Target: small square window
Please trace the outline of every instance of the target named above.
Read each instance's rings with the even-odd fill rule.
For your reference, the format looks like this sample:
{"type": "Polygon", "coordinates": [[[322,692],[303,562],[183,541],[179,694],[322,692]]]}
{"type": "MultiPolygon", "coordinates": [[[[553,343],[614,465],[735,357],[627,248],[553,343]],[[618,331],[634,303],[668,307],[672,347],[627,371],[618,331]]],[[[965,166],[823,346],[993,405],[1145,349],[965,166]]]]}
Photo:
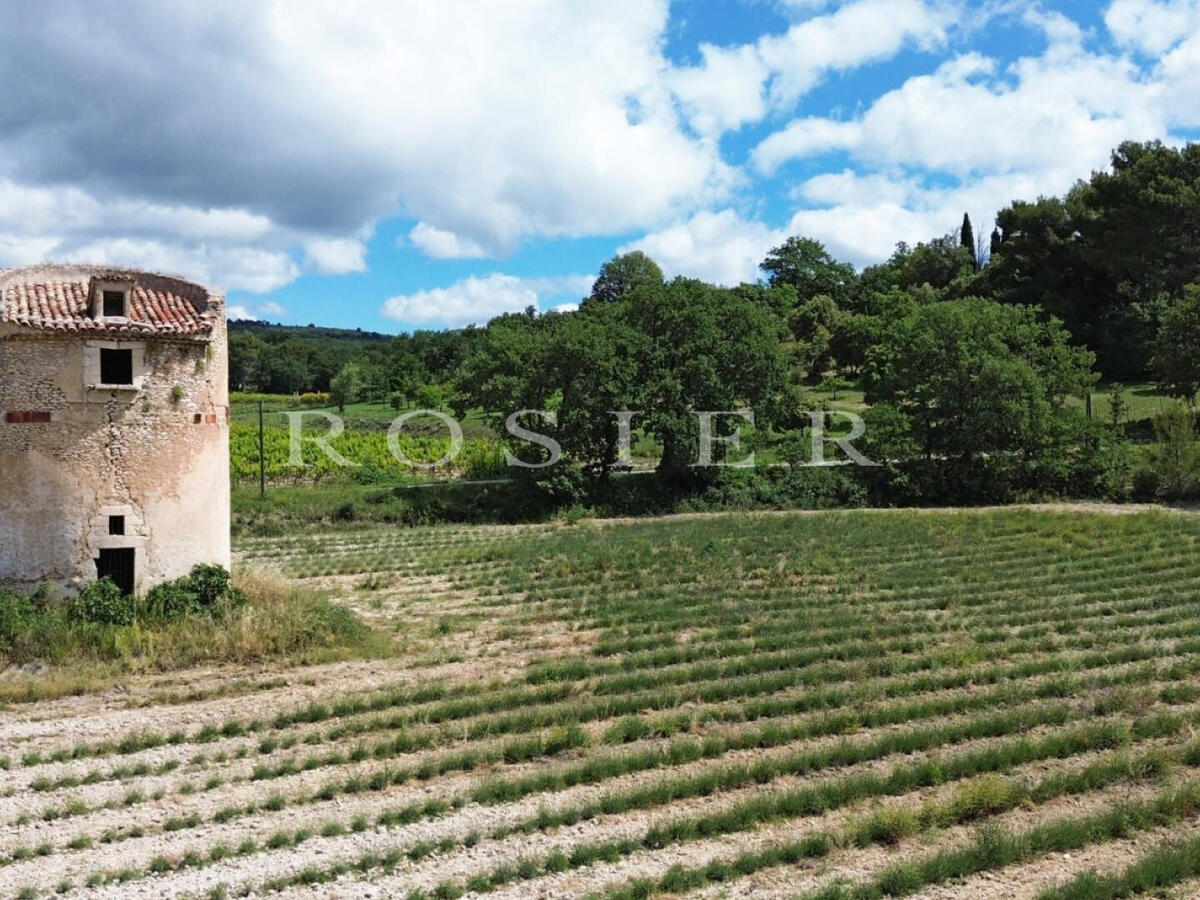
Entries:
{"type": "Polygon", "coordinates": [[[125,517],[121,515],[108,516],[108,531],[109,535],[125,535],[125,517]]]}
{"type": "Polygon", "coordinates": [[[102,384],[111,385],[133,385],[132,349],[116,349],[100,348],[100,379],[102,384]]]}
{"type": "Polygon", "coordinates": [[[125,292],[118,290],[105,290],[102,294],[102,308],[104,317],[122,317],[126,316],[125,292]]]}

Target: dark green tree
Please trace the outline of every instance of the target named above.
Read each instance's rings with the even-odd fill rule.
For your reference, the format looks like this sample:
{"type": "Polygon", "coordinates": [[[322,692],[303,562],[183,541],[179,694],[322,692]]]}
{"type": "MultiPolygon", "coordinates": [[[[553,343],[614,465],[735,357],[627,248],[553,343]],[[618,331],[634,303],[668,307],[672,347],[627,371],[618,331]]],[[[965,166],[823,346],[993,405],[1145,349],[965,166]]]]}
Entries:
{"type": "Polygon", "coordinates": [[[480,409],[503,431],[503,420],[513,412],[523,409],[545,409],[554,390],[552,374],[544,366],[547,343],[552,329],[565,317],[557,316],[537,317],[522,313],[513,313],[494,318],[488,325],[454,377],[454,386],[458,392],[453,404],[457,415],[464,416],[472,409],[480,409]]]}
{"type": "Polygon", "coordinates": [[[344,413],[346,405],[357,402],[360,398],[364,385],[363,373],[361,363],[351,362],[343,366],[336,376],[331,379],[330,386],[330,398],[333,404],[337,406],[339,413],[344,413]]]}
{"type": "Polygon", "coordinates": [[[808,378],[822,375],[832,364],[832,337],[842,318],[850,314],[840,311],[831,297],[818,295],[798,305],[791,317],[790,330],[795,339],[793,348],[795,361],[802,367],[801,378],[808,378]]]}
{"type": "MultiPolygon", "coordinates": [[[[736,292],[683,278],[664,284],[645,283],[610,303],[585,305],[576,313],[535,318],[510,314],[492,321],[455,381],[459,391],[455,409],[483,408],[505,438],[504,420],[517,410],[553,410],[558,416],[557,427],[532,418],[527,427],[554,437],[572,459],[606,471],[616,459],[618,430],[613,410],[639,410],[632,427],[651,432],[664,448],[660,472],[674,481],[702,481],[709,473],[690,470],[696,458],[698,428],[695,411],[761,410],[761,424],[768,424],[785,384],[778,320],[767,306],[736,292]]],[[[738,423],[717,420],[718,434],[738,423]]]]}
{"type": "Polygon", "coordinates": [[[1025,460],[1038,459],[1063,447],[1056,440],[1062,420],[1078,414],[1064,404],[1067,397],[1084,393],[1094,382],[1092,353],[1069,344],[1069,334],[1057,320],[1045,320],[1034,308],[1009,306],[978,298],[925,305],[888,324],[880,341],[870,352],[867,365],[867,402],[887,406],[904,416],[911,437],[927,458],[951,465],[972,460],[982,454],[1015,453],[1025,460]]]}
{"type": "Polygon", "coordinates": [[[779,321],[783,330],[787,329],[799,304],[796,290],[792,285],[783,283],[771,285],[760,283],[744,283],[730,289],[738,296],[759,304],[770,311],[779,321]]]}
{"type": "Polygon", "coordinates": [[[659,285],[663,284],[663,275],[659,266],[649,257],[641,251],[633,251],[615,257],[602,265],[600,272],[593,285],[591,293],[586,302],[612,302],[621,298],[638,287],[659,285]]]}
{"type": "MultiPolygon", "coordinates": [[[[643,384],[636,361],[649,352],[645,337],[629,324],[625,302],[592,305],[565,317],[547,340],[544,365],[556,392],[550,403],[557,405],[557,428],[554,434],[568,456],[606,477],[618,459],[619,428],[613,410],[639,410],[643,384]]],[[[542,433],[550,433],[551,427],[533,428],[542,433]]]]}
{"type": "Polygon", "coordinates": [[[762,269],[768,273],[770,286],[791,285],[795,290],[798,302],[803,303],[819,295],[828,296],[839,306],[845,306],[858,278],[852,266],[834,259],[820,242],[807,238],[792,236],[785,243],[771,250],[761,265],[762,269]]]}
{"type": "Polygon", "coordinates": [[[1184,299],[1173,303],[1162,316],[1152,355],[1152,370],[1160,386],[1174,396],[1184,399],[1189,405],[1194,403],[1200,387],[1200,283],[1186,286],[1184,299]]]}
{"type": "Polygon", "coordinates": [[[285,345],[269,345],[258,357],[257,366],[252,378],[258,390],[272,393],[289,394],[310,390],[314,383],[313,375],[304,353],[289,353],[285,345]]]}
{"type": "Polygon", "coordinates": [[[974,268],[978,270],[978,261],[974,230],[968,213],[964,213],[963,219],[960,231],[960,245],[971,257],[975,263],[974,268]]]}
{"type": "Polygon", "coordinates": [[[937,294],[926,289],[903,289],[895,286],[889,279],[878,277],[879,267],[873,267],[874,271],[864,272],[864,283],[871,283],[871,290],[859,290],[855,302],[856,313],[841,313],[834,321],[830,337],[830,352],[842,369],[856,374],[861,372],[870,349],[881,341],[888,324],[905,316],[924,303],[937,301],[937,294]]]}
{"type": "Polygon", "coordinates": [[[228,338],[229,368],[229,382],[231,389],[241,391],[255,390],[259,388],[256,377],[259,373],[259,360],[266,347],[263,341],[253,334],[230,330],[228,338]]]}
{"type": "MultiPolygon", "coordinates": [[[[644,417],[640,424],[657,438],[663,450],[659,471],[667,479],[688,481],[706,478],[710,473],[689,469],[696,459],[697,433],[695,411],[721,411],[753,408],[765,427],[786,381],[777,323],[767,309],[730,291],[694,280],[678,278],[665,285],[640,289],[629,295],[629,322],[644,338],[647,348],[639,360],[638,373],[644,417]]],[[[721,434],[738,423],[718,420],[713,423],[721,434]]]]}
{"type": "Polygon", "coordinates": [[[1098,172],[1071,192],[1068,201],[1085,250],[1087,262],[1103,272],[1116,301],[1143,302],[1162,294],[1181,300],[1185,286],[1200,276],[1200,143],[1171,148],[1156,141],[1148,143],[1124,142],[1113,152],[1111,170],[1098,172]]]}
{"type": "Polygon", "coordinates": [[[1183,286],[1200,278],[1200,144],[1173,149],[1156,142],[1141,144],[1124,142],[1112,155],[1111,170],[1094,173],[1089,180],[1077,184],[1063,199],[1043,198],[1034,203],[1016,202],[998,214],[997,221],[1003,236],[989,266],[986,280],[995,298],[1011,303],[1038,303],[1062,319],[1071,333],[1097,353],[1100,368],[1108,378],[1127,379],[1145,377],[1157,335],[1159,318],[1171,303],[1183,298],[1183,286]]]}
{"type": "Polygon", "coordinates": [[[956,234],[951,233],[927,242],[920,242],[914,248],[902,242],[898,244],[892,256],[885,265],[891,284],[902,288],[929,287],[946,296],[953,288],[959,293],[967,288],[967,284],[975,270],[975,255],[972,249],[969,253],[956,234]]]}
{"type": "Polygon", "coordinates": [[[1196,416],[1192,406],[1173,402],[1154,417],[1153,425],[1156,441],[1150,453],[1150,462],[1156,477],[1155,496],[1166,500],[1193,499],[1200,496],[1200,442],[1198,438],[1196,416]]]}
{"type": "Polygon", "coordinates": [[[993,250],[986,276],[991,292],[1002,302],[1024,305],[1040,305],[1063,320],[1072,333],[1082,340],[1083,310],[1083,293],[1075,280],[1081,269],[1073,224],[1065,203],[1059,199],[1043,197],[1034,202],[1016,201],[997,214],[997,229],[1003,236],[993,250]]]}

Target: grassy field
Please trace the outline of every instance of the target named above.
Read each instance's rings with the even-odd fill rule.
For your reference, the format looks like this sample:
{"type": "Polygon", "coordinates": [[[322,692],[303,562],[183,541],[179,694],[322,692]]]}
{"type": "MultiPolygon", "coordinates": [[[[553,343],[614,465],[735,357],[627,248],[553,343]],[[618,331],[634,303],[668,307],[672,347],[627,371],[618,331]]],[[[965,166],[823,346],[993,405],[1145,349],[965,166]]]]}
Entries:
{"type": "MultiPolygon", "coordinates": [[[[1126,421],[1151,419],[1163,412],[1174,401],[1166,395],[1153,383],[1137,383],[1124,386],[1122,396],[1126,405],[1126,421]]],[[[1102,421],[1108,421],[1111,414],[1111,393],[1109,387],[1100,384],[1092,394],[1093,416],[1102,421]]],[[[1072,402],[1082,406],[1084,401],[1072,400],[1072,402]]]]}
{"type": "Polygon", "coordinates": [[[196,670],[139,681],[124,692],[14,707],[0,713],[0,894],[96,896],[489,897],[1042,897],[1195,896],[1200,889],[1200,517],[1184,513],[1019,510],[741,515],[505,527],[394,529],[352,527],[241,541],[240,565],[275,571],[346,604],[397,642],[394,657],[305,667],[196,670]]]}
{"type": "MultiPolygon", "coordinates": [[[[406,484],[458,480],[486,480],[509,477],[497,436],[481,410],[471,410],[460,423],[465,441],[462,451],[451,464],[430,469],[414,467],[393,457],[386,438],[387,428],[401,413],[385,402],[349,404],[342,413],[346,432],[332,441],[332,447],[358,466],[343,468],[310,442],[302,444],[303,467],[291,467],[287,410],[311,413],[305,424],[310,436],[327,434],[330,425],[321,415],[337,415],[337,407],[304,405],[296,397],[232,394],[231,470],[235,486],[256,485],[260,476],[257,397],[264,397],[266,479],[273,485],[298,485],[305,489],[330,483],[406,484]]],[[[1125,408],[1122,419],[1132,437],[1143,444],[1152,438],[1150,421],[1173,403],[1151,383],[1126,385],[1122,391],[1125,408]]],[[[448,451],[449,439],[444,423],[423,416],[406,423],[401,444],[406,458],[427,463],[441,458],[448,451]]],[[[862,390],[823,391],[806,387],[806,397],[838,411],[860,415],[868,410],[862,390]]],[[[632,452],[634,467],[643,470],[654,469],[661,456],[661,448],[653,437],[635,430],[632,452]]],[[[770,465],[783,461],[773,436],[767,433],[755,448],[758,465],[770,465]]],[[[1102,423],[1110,420],[1111,398],[1108,386],[1101,385],[1092,394],[1093,417],[1102,423]]],[[[836,417],[830,423],[831,435],[850,426],[836,417]]],[[[748,447],[755,442],[752,428],[742,428],[748,447]]],[[[1085,401],[1075,396],[1066,402],[1082,409],[1085,401]]]]}
{"type": "MultiPolygon", "coordinates": [[[[1124,385],[1121,392],[1126,406],[1124,421],[1148,420],[1158,415],[1173,401],[1154,384],[1148,382],[1124,385]]],[[[811,390],[808,396],[827,403],[833,408],[853,412],[861,413],[868,408],[863,399],[864,395],[860,389],[838,391],[836,398],[829,391],[811,390]]],[[[1101,421],[1108,422],[1111,412],[1111,386],[1099,385],[1092,391],[1093,417],[1101,421]]],[[[1078,397],[1068,398],[1068,405],[1083,408],[1086,400],[1078,397]]]]}

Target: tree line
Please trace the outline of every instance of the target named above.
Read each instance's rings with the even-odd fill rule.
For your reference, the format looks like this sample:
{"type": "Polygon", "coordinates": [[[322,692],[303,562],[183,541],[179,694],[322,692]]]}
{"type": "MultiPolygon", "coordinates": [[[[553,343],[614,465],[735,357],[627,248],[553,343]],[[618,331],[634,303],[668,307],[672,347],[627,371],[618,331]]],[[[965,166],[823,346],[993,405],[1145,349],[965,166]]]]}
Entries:
{"type": "Polygon", "coordinates": [[[794,236],[766,254],[759,282],[726,288],[683,277],[667,280],[652,259],[637,251],[607,261],[578,311],[540,314],[533,310],[500,316],[482,328],[354,340],[233,332],[234,385],[269,391],[331,390],[339,401],[390,398],[397,407],[419,400],[492,414],[503,439],[505,417],[515,410],[531,410],[528,427],[554,436],[581,471],[603,482],[617,461],[619,423],[612,410],[638,410],[633,425],[661,446],[661,481],[688,487],[721,476],[695,470],[696,422],[692,410],[755,410],[755,435],[772,435],[783,449],[804,440],[813,387],[862,386],[868,406],[866,447],[887,465],[851,476],[881,500],[1005,499],[1032,493],[1113,494],[1128,490],[1131,463],[1117,423],[1093,422],[1074,399],[1090,393],[1099,381],[1152,380],[1191,407],[1200,384],[1200,144],[1172,147],[1156,143],[1124,143],[1113,152],[1111,168],[1079,182],[1063,196],[1015,201],[997,213],[991,236],[977,239],[968,214],[951,233],[911,246],[900,242],[888,260],[858,271],[811,238],[794,236]]]}
{"type": "Polygon", "coordinates": [[[347,397],[354,400],[384,400],[397,393],[415,398],[420,389],[444,384],[462,362],[482,329],[472,328],[461,331],[421,331],[395,336],[354,330],[306,326],[284,326],[252,321],[233,321],[229,326],[230,385],[235,391],[287,395],[330,392],[339,374],[346,373],[353,386],[347,397]]]}

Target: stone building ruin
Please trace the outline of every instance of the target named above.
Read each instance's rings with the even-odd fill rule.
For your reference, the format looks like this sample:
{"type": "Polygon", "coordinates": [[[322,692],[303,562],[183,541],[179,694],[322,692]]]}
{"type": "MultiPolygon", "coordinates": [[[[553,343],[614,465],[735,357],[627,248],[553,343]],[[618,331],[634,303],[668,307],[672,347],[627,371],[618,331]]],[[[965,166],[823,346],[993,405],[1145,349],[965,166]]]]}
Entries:
{"type": "Polygon", "coordinates": [[[170,276],[94,266],[50,265],[0,270],[0,583],[26,585],[50,581],[71,588],[107,575],[129,594],[186,574],[196,563],[230,565],[229,424],[225,306],[222,293],[170,276]]]}

